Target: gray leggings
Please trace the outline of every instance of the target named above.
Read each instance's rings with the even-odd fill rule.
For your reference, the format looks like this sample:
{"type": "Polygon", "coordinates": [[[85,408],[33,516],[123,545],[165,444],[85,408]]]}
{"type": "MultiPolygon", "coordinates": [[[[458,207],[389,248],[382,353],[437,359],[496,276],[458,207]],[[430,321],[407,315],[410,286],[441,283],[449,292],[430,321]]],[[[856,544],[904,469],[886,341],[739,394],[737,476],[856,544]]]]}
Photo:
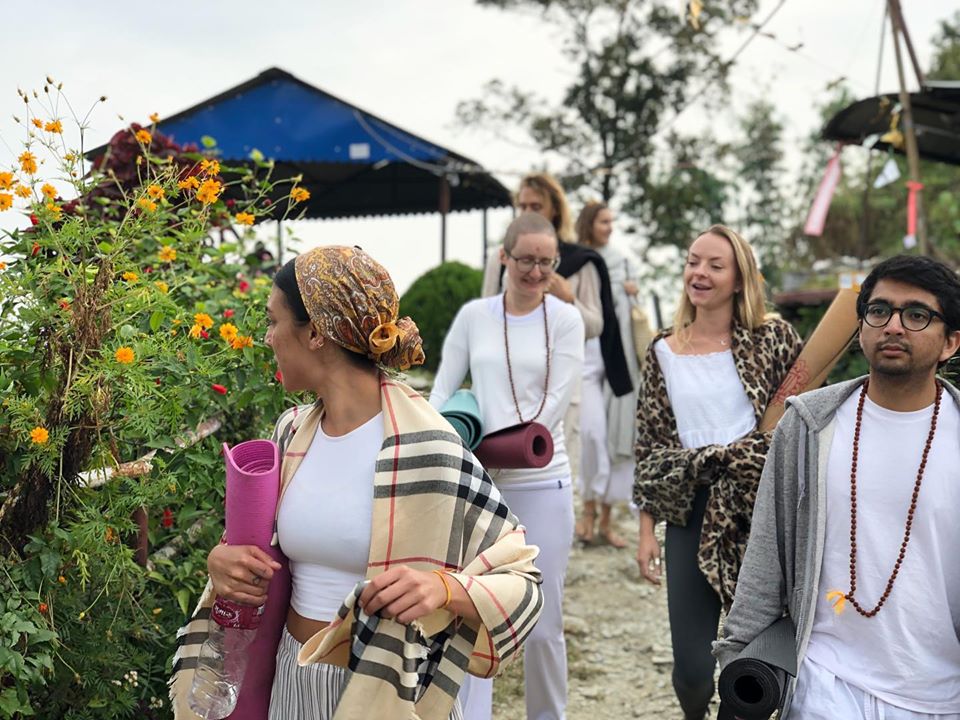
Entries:
{"type": "Polygon", "coordinates": [[[672,677],[673,685],[686,720],[702,720],[706,715],[714,690],[715,660],[711,654],[711,642],[716,639],[721,608],[721,601],[698,567],[697,559],[704,513],[710,489],[702,486],[696,493],[692,512],[687,526],[667,524],[665,540],[665,557],[668,607],[674,662],[672,677]]]}

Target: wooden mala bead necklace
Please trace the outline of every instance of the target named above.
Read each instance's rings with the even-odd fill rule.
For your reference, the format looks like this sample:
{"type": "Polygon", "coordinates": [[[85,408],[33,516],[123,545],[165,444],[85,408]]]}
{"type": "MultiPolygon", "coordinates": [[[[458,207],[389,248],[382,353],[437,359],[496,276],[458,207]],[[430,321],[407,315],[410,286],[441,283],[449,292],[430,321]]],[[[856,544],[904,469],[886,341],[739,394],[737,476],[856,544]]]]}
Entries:
{"type": "Polygon", "coordinates": [[[856,589],[856,569],[857,547],[856,535],[857,523],[857,491],[856,480],[863,411],[869,380],[866,380],[862,387],[857,408],[850,476],[851,497],[850,552],[850,591],[845,593],[839,590],[832,590],[826,594],[826,599],[832,603],[836,614],[842,612],[845,601],[849,601],[859,614],[868,618],[877,615],[889,597],[905,556],[910,537],[919,494],[929,454],[935,434],[943,390],[942,384],[936,380],[936,393],[934,407],[929,431],[923,451],[908,510],[902,543],[892,571],[881,596],[875,607],[871,610],[864,609],[855,597],[856,589]]]}

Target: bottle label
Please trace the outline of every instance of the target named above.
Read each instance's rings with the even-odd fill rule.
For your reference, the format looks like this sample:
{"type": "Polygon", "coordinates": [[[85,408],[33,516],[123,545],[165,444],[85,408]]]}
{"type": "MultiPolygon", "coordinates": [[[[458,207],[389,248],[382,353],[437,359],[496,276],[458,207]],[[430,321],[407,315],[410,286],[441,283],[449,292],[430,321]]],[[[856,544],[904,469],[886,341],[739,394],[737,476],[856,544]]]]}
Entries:
{"type": "Polygon", "coordinates": [[[234,629],[255,629],[259,627],[264,609],[263,605],[256,607],[235,603],[222,597],[218,596],[211,610],[211,618],[223,627],[234,629]]]}

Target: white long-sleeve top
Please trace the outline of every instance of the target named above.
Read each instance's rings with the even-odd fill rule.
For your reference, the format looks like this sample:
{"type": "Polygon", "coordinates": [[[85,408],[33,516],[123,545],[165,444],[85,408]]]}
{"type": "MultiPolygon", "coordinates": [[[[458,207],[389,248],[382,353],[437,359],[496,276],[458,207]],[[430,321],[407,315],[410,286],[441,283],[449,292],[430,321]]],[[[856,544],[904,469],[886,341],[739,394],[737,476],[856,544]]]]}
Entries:
{"type": "MultiPolygon", "coordinates": [[[[430,398],[431,404],[439,410],[463,382],[469,370],[482,418],[484,435],[517,424],[519,420],[511,391],[503,338],[504,319],[503,298],[500,294],[467,302],[457,314],[444,341],[440,364],[430,398]]],[[[550,352],[550,375],[546,401],[538,421],[550,430],[554,445],[553,459],[545,468],[501,470],[493,477],[498,484],[520,484],[569,477],[570,469],[564,442],[563,419],[573,390],[581,375],[584,352],[584,327],[580,312],[573,306],[547,294],[545,303],[550,352]]],[[[533,419],[543,399],[547,357],[544,345],[543,305],[523,316],[506,315],[513,380],[520,411],[525,421],[533,419]]]]}

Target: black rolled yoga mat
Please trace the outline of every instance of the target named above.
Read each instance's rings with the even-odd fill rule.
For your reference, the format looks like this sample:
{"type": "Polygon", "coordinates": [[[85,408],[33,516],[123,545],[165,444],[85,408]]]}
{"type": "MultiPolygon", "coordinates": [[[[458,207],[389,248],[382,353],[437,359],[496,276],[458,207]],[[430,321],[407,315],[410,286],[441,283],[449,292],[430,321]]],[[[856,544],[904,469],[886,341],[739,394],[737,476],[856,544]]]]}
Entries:
{"type": "Polygon", "coordinates": [[[792,619],[784,616],[771,625],[746,646],[736,660],[730,662],[720,674],[718,688],[721,701],[719,718],[738,718],[742,720],[767,720],[781,706],[789,676],[797,676],[795,629],[792,619]]]}

